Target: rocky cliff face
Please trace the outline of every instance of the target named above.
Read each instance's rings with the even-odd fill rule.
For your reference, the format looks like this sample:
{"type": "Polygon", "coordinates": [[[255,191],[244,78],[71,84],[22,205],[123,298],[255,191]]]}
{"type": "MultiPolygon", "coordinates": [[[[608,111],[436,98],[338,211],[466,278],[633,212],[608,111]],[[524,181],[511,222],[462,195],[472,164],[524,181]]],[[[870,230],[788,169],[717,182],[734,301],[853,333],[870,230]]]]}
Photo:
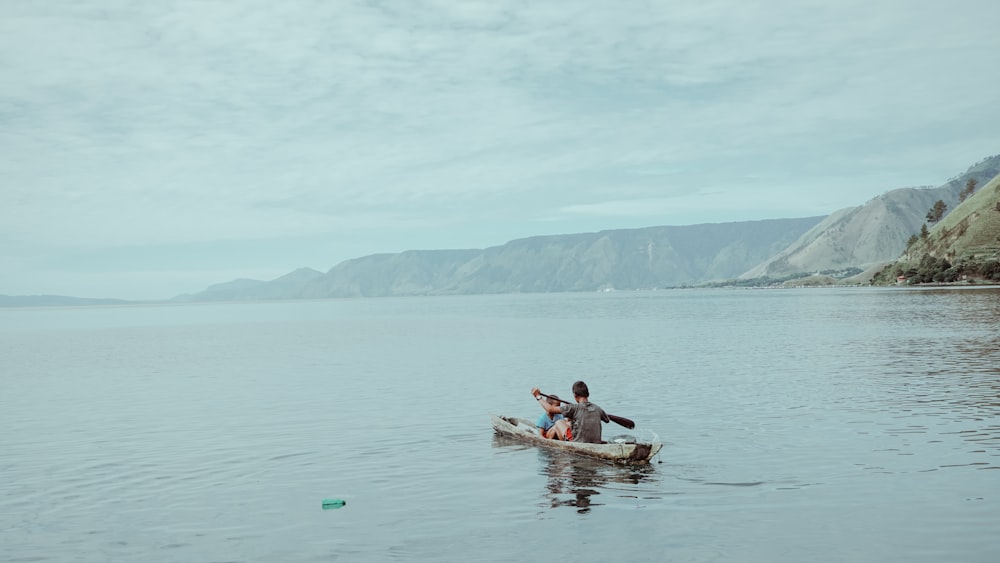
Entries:
{"type": "Polygon", "coordinates": [[[959,195],[969,179],[975,179],[980,187],[1000,173],[1000,155],[985,160],[972,167],[965,173],[936,188],[907,188],[894,190],[874,198],[862,206],[843,209],[832,214],[789,247],[740,275],[741,280],[762,277],[777,278],[793,274],[851,267],[864,268],[896,259],[906,248],[909,237],[919,232],[926,219],[926,213],[940,199],[952,210],[959,204],[959,195]]]}

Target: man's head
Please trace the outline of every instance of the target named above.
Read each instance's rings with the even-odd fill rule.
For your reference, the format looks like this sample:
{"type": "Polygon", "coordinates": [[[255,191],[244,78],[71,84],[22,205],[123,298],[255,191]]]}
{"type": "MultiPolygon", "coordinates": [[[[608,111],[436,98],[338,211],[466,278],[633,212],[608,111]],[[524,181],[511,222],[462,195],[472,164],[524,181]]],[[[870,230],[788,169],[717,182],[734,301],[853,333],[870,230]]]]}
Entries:
{"type": "Polygon", "coordinates": [[[555,406],[559,406],[560,402],[559,396],[555,395],[550,395],[547,400],[547,402],[551,405],[555,406]]]}
{"type": "Polygon", "coordinates": [[[585,382],[581,381],[576,381],[572,387],[572,391],[575,397],[578,397],[586,399],[589,398],[589,390],[585,382]]]}

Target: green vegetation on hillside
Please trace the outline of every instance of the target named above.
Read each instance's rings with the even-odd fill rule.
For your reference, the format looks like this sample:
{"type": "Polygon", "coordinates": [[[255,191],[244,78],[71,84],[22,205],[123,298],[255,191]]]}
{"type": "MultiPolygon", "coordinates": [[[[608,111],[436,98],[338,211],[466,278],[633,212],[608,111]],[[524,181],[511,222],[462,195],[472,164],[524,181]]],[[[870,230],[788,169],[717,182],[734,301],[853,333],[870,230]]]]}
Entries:
{"type": "Polygon", "coordinates": [[[963,202],[974,193],[977,185],[977,182],[975,178],[970,178],[967,182],[965,187],[959,195],[959,203],[963,202]]]}
{"type": "Polygon", "coordinates": [[[948,207],[943,200],[938,200],[928,212],[926,218],[929,223],[935,223],[941,220],[945,213],[948,207]]]}
{"type": "Polygon", "coordinates": [[[898,260],[888,265],[872,279],[872,283],[883,285],[896,284],[902,278],[909,284],[942,283],[994,283],[1000,281],[1000,176],[997,176],[976,193],[976,183],[971,181],[965,186],[963,202],[950,213],[940,218],[936,217],[937,205],[928,212],[927,220],[940,219],[932,229],[928,229],[926,224],[922,225],[920,235],[910,237],[907,249],[898,260]]]}
{"type": "Polygon", "coordinates": [[[873,283],[882,284],[888,284],[897,283],[898,278],[903,277],[908,284],[952,283],[965,281],[971,283],[978,281],[991,282],[1000,281],[1000,261],[993,259],[980,260],[975,257],[965,258],[954,264],[950,263],[946,258],[937,258],[925,254],[917,264],[905,263],[898,263],[883,270],[874,276],[873,283]]]}

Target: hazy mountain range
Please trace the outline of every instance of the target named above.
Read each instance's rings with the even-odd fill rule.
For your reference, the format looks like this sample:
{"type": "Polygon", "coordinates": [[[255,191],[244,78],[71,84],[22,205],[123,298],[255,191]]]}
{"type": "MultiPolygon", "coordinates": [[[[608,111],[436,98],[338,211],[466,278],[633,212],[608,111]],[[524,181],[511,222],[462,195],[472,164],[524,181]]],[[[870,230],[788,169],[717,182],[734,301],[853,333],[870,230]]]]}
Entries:
{"type": "MultiPolygon", "coordinates": [[[[390,254],[377,254],[344,261],[325,273],[305,267],[270,281],[243,279],[213,285],[200,293],[177,296],[172,301],[218,301],[529,292],[554,292],[665,288],[696,285],[727,280],[777,279],[828,271],[875,270],[902,255],[911,236],[919,233],[929,209],[940,199],[952,210],[959,204],[959,195],[970,178],[983,188],[1000,173],[1000,154],[983,160],[939,187],[897,189],[884,193],[859,206],[839,210],[826,217],[817,217],[681,226],[664,226],[525,238],[487,249],[413,250],[390,254]]],[[[24,306],[119,303],[115,300],[92,300],[51,296],[12,297],[0,296],[0,306],[24,306]]]]}
{"type": "Polygon", "coordinates": [[[106,305],[122,305],[132,303],[131,301],[116,299],[90,298],[83,298],[55,295],[42,295],[16,296],[0,295],[0,307],[22,307],[75,306],[106,305]]]}
{"type": "Polygon", "coordinates": [[[671,227],[667,226],[526,238],[482,250],[414,250],[392,254],[378,254],[341,262],[325,274],[304,268],[272,281],[239,280],[213,286],[198,294],[181,296],[177,300],[239,300],[495,293],[589,291],[608,289],[660,288],[699,283],[705,280],[733,278],[783,249],[821,221],[822,217],[671,227]]]}

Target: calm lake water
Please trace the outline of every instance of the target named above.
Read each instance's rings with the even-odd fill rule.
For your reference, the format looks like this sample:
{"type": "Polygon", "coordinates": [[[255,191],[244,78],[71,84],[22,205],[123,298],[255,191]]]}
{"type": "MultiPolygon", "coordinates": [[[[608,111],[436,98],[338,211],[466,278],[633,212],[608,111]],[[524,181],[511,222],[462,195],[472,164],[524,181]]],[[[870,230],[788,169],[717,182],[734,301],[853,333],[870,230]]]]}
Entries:
{"type": "MultiPolygon", "coordinates": [[[[623,293],[483,296],[232,304],[0,310],[0,561],[535,561],[576,549],[583,561],[820,561],[991,562],[1000,561],[1000,289],[852,289],[795,290],[689,290],[623,293]],[[535,417],[542,411],[528,393],[532,386],[565,396],[578,377],[588,381],[594,403],[637,422],[638,437],[659,436],[667,445],[652,465],[642,468],[619,467],[523,446],[492,436],[489,413],[535,417]],[[323,498],[346,499],[340,510],[322,510],[323,498]]],[[[605,436],[628,432],[607,424],[605,436]]]]}

